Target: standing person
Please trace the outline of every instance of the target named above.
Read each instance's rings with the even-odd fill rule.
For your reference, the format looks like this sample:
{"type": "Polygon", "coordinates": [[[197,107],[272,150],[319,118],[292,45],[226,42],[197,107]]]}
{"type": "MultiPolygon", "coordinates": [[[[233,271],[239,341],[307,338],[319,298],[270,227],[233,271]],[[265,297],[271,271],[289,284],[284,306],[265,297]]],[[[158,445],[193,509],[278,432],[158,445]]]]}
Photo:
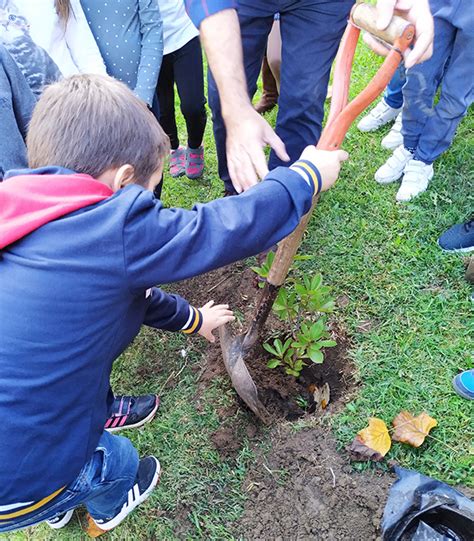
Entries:
{"type": "Polygon", "coordinates": [[[27,128],[36,100],[25,78],[16,63],[6,49],[0,45],[0,135],[0,183],[8,170],[26,167],[26,148],[25,144],[27,128]]]}
{"type": "Polygon", "coordinates": [[[159,107],[158,120],[169,137],[171,145],[170,158],[170,174],[174,177],[185,175],[192,180],[202,177],[204,166],[204,149],[202,144],[207,118],[205,103],[202,54],[198,31],[187,15],[182,0],[158,0],[163,20],[164,46],[164,55],[157,88],[159,107]],[[175,114],[175,83],[180,99],[180,107],[186,123],[188,140],[186,147],[180,146],[175,114]]]}
{"type": "MultiPolygon", "coordinates": [[[[238,0],[238,14],[242,38],[244,62],[248,94],[251,98],[256,90],[256,84],[268,38],[274,23],[274,12],[280,12],[281,50],[281,81],[278,101],[279,105],[275,131],[285,144],[291,163],[296,160],[305,146],[316,142],[321,134],[325,100],[331,67],[354,0],[340,0],[336,2],[324,2],[320,0],[274,1],[262,0],[238,0]]],[[[214,78],[210,72],[208,88],[218,160],[219,175],[223,182],[227,193],[236,193],[228,170],[226,154],[226,130],[221,110],[221,102],[214,78]]],[[[288,162],[271,151],[269,163],[270,170],[288,162]]]]}
{"type": "MultiPolygon", "coordinates": [[[[226,151],[229,174],[236,191],[240,193],[257,183],[268,171],[264,150],[265,145],[269,145],[282,161],[289,159],[283,142],[274,132],[267,122],[255,111],[250,101],[246,83],[238,16],[236,10],[238,3],[234,0],[185,0],[191,18],[200,31],[200,35],[220,98],[222,112],[226,133],[226,151]]],[[[396,8],[415,25],[416,35],[416,42],[412,50],[406,54],[405,63],[407,68],[430,57],[432,53],[433,31],[433,22],[427,0],[384,0],[377,3],[377,26],[382,30],[388,26],[396,8]]],[[[325,42],[332,29],[324,27],[318,37],[320,41],[325,42]]],[[[275,0],[267,4],[277,4],[276,13],[285,2],[275,0]]],[[[301,55],[305,48],[301,47],[294,54],[301,55]]],[[[378,41],[372,40],[371,47],[376,49],[378,41]]],[[[295,86],[299,83],[298,79],[290,83],[295,86]]],[[[316,27],[311,27],[310,33],[315,33],[316,27]]],[[[326,2],[320,6],[333,4],[326,2]]]]}
{"type": "Polygon", "coordinates": [[[397,201],[409,201],[426,190],[434,174],[433,164],[438,157],[450,147],[457,127],[474,99],[474,13],[470,0],[429,0],[435,23],[435,36],[433,56],[425,62],[411,68],[407,73],[407,81],[403,89],[404,99],[404,107],[402,117],[403,144],[398,147],[384,165],[376,171],[375,180],[381,184],[392,183],[402,178],[401,185],[396,196],[397,201]],[[434,104],[435,95],[441,79],[441,91],[438,103],[434,104]]]}
{"type": "Polygon", "coordinates": [[[81,0],[85,15],[104,60],[108,74],[124,83],[141,99],[150,107],[152,106],[163,54],[163,38],[162,21],[157,0],[93,0],[81,0]]]}
{"type": "Polygon", "coordinates": [[[60,78],[80,73],[92,73],[105,74],[106,70],[101,56],[83,13],[79,0],[0,0],[0,41],[8,50],[19,66],[35,95],[39,97],[44,87],[60,78]]]}

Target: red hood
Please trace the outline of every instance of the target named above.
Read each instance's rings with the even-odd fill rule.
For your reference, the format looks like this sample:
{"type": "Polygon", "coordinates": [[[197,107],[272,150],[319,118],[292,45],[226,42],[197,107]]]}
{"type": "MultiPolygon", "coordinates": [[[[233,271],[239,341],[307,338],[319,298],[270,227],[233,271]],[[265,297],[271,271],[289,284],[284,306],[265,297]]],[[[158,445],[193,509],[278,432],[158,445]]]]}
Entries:
{"type": "Polygon", "coordinates": [[[49,175],[45,174],[37,175],[33,174],[17,176],[0,183],[0,250],[22,238],[47,223],[84,207],[97,203],[111,196],[113,192],[109,187],[87,175],[81,174],[61,175],[53,174],[49,175]]]}

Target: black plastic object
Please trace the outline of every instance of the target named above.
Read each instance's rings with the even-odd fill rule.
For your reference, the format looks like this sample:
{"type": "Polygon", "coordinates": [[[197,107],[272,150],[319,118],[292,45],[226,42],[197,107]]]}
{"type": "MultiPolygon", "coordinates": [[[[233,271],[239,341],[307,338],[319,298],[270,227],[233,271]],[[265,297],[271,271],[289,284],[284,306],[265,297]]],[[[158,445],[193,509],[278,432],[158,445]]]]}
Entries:
{"type": "Polygon", "coordinates": [[[446,484],[416,472],[396,466],[394,470],[397,475],[398,479],[391,488],[382,521],[382,532],[384,541],[474,541],[474,501],[446,484]]]}

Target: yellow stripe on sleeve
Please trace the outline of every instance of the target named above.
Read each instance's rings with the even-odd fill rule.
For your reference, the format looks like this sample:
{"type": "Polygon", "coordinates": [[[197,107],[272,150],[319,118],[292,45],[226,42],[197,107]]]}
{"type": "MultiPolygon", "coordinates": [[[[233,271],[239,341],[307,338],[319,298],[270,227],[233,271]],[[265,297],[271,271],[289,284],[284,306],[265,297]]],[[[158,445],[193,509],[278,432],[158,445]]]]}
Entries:
{"type": "Polygon", "coordinates": [[[64,486],[50,495],[32,505],[28,507],[12,513],[0,515],[0,520],[5,520],[25,515],[40,508],[48,503],[61,493],[66,487],[64,486]]]}

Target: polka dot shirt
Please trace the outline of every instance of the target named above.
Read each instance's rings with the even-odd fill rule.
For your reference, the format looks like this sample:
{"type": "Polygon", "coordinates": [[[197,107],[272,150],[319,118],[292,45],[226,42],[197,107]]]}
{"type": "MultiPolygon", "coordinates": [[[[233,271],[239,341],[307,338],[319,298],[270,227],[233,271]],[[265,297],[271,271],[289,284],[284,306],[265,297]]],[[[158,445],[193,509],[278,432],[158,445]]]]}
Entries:
{"type": "Polygon", "coordinates": [[[106,65],[108,74],[127,84],[142,100],[151,105],[156,88],[159,73],[163,54],[163,42],[162,23],[157,0],[80,0],[86,17],[106,65]]]}

